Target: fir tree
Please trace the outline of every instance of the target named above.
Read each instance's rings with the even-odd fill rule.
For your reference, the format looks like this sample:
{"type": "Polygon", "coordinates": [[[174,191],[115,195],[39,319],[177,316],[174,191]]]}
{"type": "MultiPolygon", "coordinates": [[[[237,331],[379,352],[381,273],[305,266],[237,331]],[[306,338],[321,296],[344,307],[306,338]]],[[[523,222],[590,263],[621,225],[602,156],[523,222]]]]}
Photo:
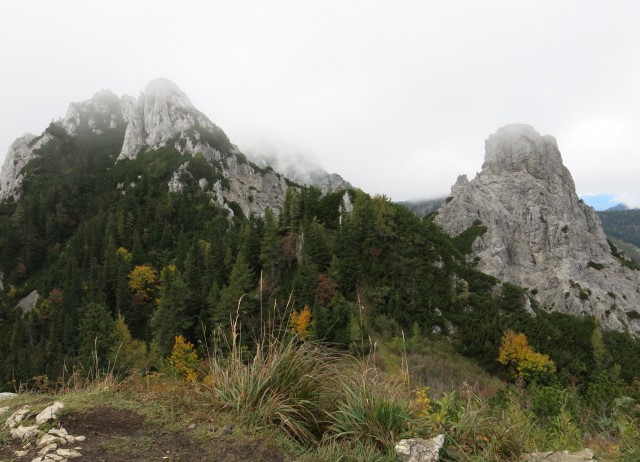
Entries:
{"type": "Polygon", "coordinates": [[[186,308],[186,302],[189,296],[187,285],[175,265],[168,265],[161,271],[160,296],[158,306],[152,318],[151,325],[154,340],[161,356],[168,356],[171,352],[174,340],[177,335],[181,335],[190,325],[193,321],[193,318],[189,318],[186,308]]]}
{"type": "Polygon", "coordinates": [[[83,367],[88,368],[96,367],[100,368],[107,367],[110,352],[114,344],[114,321],[106,307],[102,304],[94,302],[89,302],[84,307],[78,330],[78,361],[83,367]]]}

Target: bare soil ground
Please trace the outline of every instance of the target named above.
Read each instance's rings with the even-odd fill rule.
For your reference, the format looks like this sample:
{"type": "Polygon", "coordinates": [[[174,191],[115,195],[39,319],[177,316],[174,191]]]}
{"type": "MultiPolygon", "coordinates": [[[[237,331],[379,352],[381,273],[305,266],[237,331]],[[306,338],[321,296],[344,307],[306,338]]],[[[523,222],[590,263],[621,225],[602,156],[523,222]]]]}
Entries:
{"type": "MultiPolygon", "coordinates": [[[[208,461],[232,462],[239,461],[274,462],[285,462],[285,458],[278,448],[264,439],[242,435],[234,435],[228,429],[202,428],[193,425],[183,430],[167,429],[160,425],[148,424],[143,416],[130,410],[122,410],[109,406],[101,405],[90,409],[62,414],[59,424],[72,435],[86,435],[86,441],[75,445],[83,455],[79,458],[72,460],[103,462],[124,462],[171,461],[177,462],[208,461]]],[[[0,462],[19,461],[30,462],[36,455],[36,447],[24,448],[21,442],[6,437],[0,440],[0,462]],[[28,449],[28,454],[23,457],[15,457],[15,450],[28,449]]]]}

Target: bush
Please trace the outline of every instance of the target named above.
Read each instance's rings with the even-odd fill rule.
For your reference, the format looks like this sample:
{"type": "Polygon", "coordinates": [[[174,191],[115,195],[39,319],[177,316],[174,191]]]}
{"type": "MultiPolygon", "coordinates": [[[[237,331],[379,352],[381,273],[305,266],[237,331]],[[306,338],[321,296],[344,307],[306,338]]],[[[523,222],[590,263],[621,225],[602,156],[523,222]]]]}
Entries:
{"type": "Polygon", "coordinates": [[[324,412],[330,404],[329,392],[327,385],[335,380],[336,370],[336,354],[309,341],[299,346],[295,338],[279,338],[271,337],[258,343],[253,357],[245,362],[240,354],[234,352],[227,360],[215,357],[210,360],[211,387],[215,396],[225,408],[232,409],[246,422],[263,426],[275,425],[285,430],[290,436],[307,443],[314,441],[320,436],[325,416],[324,412]]]}
{"type": "Polygon", "coordinates": [[[183,378],[187,382],[194,383],[197,379],[197,371],[200,361],[194,348],[194,345],[187,341],[180,335],[175,338],[175,342],[170,357],[167,359],[172,372],[177,376],[183,378]]]}
{"type": "Polygon", "coordinates": [[[408,404],[401,397],[398,390],[376,381],[364,374],[360,376],[337,380],[337,385],[343,395],[337,405],[337,409],[327,414],[331,423],[330,435],[337,440],[344,438],[367,442],[383,450],[391,448],[409,428],[411,420],[408,404]]]}

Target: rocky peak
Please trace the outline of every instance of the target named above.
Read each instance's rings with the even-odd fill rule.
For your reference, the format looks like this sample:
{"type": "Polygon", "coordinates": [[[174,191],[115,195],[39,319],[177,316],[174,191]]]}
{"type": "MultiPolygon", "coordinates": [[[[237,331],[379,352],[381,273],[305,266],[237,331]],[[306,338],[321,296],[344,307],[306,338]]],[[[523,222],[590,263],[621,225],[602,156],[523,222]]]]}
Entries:
{"type": "Polygon", "coordinates": [[[148,84],[143,94],[136,100],[130,97],[123,97],[123,111],[127,126],[123,147],[118,159],[135,158],[143,148],[157,149],[166,146],[168,142],[179,138],[184,140],[183,146],[188,145],[187,140],[193,145],[199,141],[198,128],[210,132],[221,133],[226,139],[226,135],[205,116],[195,109],[188,97],[177,85],[166,79],[155,79],[148,84]]]}
{"type": "Polygon", "coordinates": [[[485,160],[481,170],[472,181],[461,175],[451,189],[451,197],[441,208],[436,220],[444,230],[453,235],[459,235],[479,220],[487,229],[485,234],[475,239],[469,259],[478,263],[478,268],[501,279],[530,289],[544,309],[593,315],[607,328],[639,333],[640,281],[639,273],[625,266],[621,260],[613,255],[595,211],[578,199],[571,174],[564,165],[555,139],[548,135],[542,136],[529,125],[511,125],[501,128],[485,141],[485,160]]]}
{"type": "Polygon", "coordinates": [[[492,174],[503,175],[508,172],[514,173],[523,172],[545,184],[556,192],[575,193],[575,185],[568,169],[564,166],[556,139],[550,135],[541,136],[531,125],[521,124],[513,124],[501,128],[485,141],[485,160],[482,167],[482,172],[487,175],[492,174]],[[556,189],[562,187],[562,191],[556,189]]]}
{"type": "MultiPolygon", "coordinates": [[[[100,91],[90,100],[70,104],[65,117],[53,124],[63,128],[69,136],[89,135],[99,137],[109,131],[112,140],[123,139],[117,161],[124,161],[136,158],[141,151],[152,151],[166,147],[174,149],[186,158],[169,183],[168,187],[173,193],[182,191],[181,176],[188,173],[188,167],[193,157],[201,156],[213,167],[215,179],[193,178],[201,188],[223,207],[230,211],[240,208],[245,215],[255,214],[263,216],[267,208],[279,211],[288,186],[283,176],[268,168],[260,168],[250,162],[229,140],[226,134],[203,114],[195,108],[185,93],[174,83],[166,79],[156,79],[149,83],[138,99],[126,95],[120,98],[108,90],[100,91]]],[[[0,201],[12,197],[17,200],[20,196],[24,168],[30,160],[38,156],[38,150],[53,137],[49,132],[44,132],[42,136],[26,135],[16,140],[10,148],[0,174],[0,201]]],[[[332,178],[334,185],[339,180],[332,178]]]]}
{"type": "Polygon", "coordinates": [[[100,134],[109,129],[116,128],[123,125],[122,107],[120,98],[112,92],[108,90],[100,90],[92,99],[82,102],[70,103],[66,114],[62,121],[63,128],[71,135],[76,135],[79,131],[88,130],[100,134]]]}

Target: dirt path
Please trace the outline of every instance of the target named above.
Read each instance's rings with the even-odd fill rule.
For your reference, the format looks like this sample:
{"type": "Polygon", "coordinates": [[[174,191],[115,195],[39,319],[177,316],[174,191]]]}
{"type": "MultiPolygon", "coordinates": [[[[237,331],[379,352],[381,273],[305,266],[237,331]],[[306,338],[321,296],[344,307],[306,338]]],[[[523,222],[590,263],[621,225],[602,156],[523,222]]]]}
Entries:
{"type": "MultiPolygon", "coordinates": [[[[75,445],[82,454],[76,461],[114,462],[179,461],[183,462],[206,461],[234,462],[239,461],[272,462],[285,462],[285,457],[267,441],[245,436],[236,436],[225,430],[191,428],[181,431],[170,431],[160,427],[147,425],[143,416],[129,410],[120,410],[106,405],[81,412],[62,414],[59,424],[72,435],[86,435],[86,441],[75,445]]],[[[23,448],[23,444],[8,437],[4,441],[0,440],[0,462],[19,461],[31,462],[36,456],[37,447],[23,448]],[[15,451],[27,449],[27,455],[16,458],[15,451]]]]}

